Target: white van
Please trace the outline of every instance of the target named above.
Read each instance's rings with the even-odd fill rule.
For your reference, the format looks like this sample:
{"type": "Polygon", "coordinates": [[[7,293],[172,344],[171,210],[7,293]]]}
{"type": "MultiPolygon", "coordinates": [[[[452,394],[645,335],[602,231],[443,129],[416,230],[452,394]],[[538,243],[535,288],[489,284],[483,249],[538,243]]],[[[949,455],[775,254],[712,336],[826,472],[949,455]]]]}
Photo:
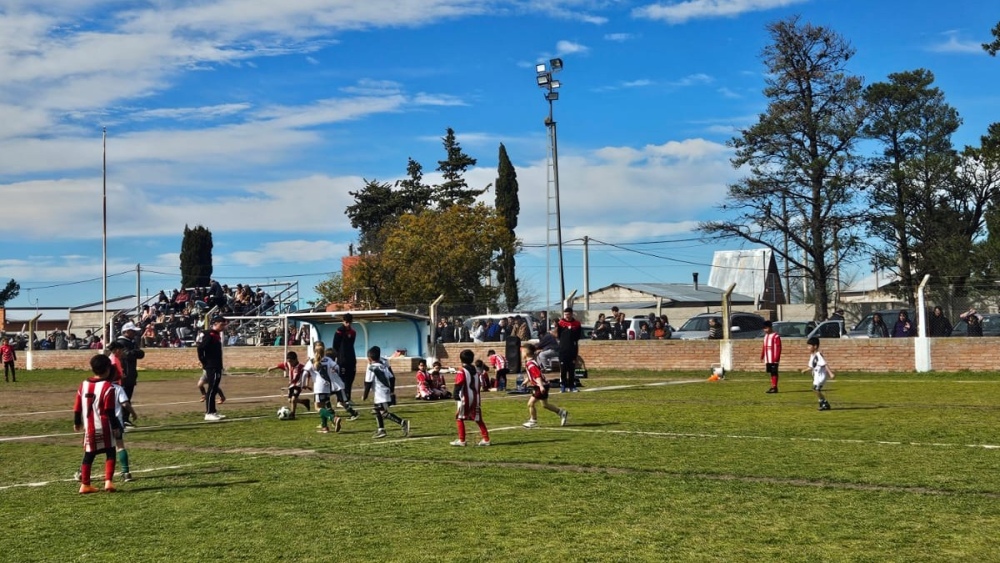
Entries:
{"type": "Polygon", "coordinates": [[[505,319],[509,317],[519,317],[527,324],[531,336],[530,340],[536,340],[540,337],[535,328],[535,326],[538,321],[534,316],[529,313],[495,313],[497,314],[475,316],[464,320],[463,323],[468,330],[471,336],[476,321],[483,321],[490,319],[497,323],[501,318],[505,319]]]}

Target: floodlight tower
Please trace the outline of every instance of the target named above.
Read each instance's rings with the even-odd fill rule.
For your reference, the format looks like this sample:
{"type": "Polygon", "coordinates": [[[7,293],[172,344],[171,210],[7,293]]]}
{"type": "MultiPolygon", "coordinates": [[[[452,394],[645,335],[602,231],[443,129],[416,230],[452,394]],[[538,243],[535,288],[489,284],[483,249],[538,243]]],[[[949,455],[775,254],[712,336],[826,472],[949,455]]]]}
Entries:
{"type": "Polygon", "coordinates": [[[556,232],[560,285],[560,302],[564,307],[566,297],[562,241],[560,200],[559,195],[558,156],[556,122],[553,117],[553,102],[559,99],[560,82],[553,79],[553,74],[563,70],[563,61],[559,58],[554,58],[549,61],[548,67],[543,63],[536,65],[536,82],[538,86],[546,91],[544,97],[548,102],[549,112],[544,122],[547,128],[549,141],[547,167],[547,181],[548,193],[547,202],[548,216],[547,239],[546,295],[547,305],[552,303],[548,293],[550,285],[548,278],[551,269],[549,262],[552,232],[556,232]],[[555,224],[554,229],[552,223],[554,219],[555,224]]]}

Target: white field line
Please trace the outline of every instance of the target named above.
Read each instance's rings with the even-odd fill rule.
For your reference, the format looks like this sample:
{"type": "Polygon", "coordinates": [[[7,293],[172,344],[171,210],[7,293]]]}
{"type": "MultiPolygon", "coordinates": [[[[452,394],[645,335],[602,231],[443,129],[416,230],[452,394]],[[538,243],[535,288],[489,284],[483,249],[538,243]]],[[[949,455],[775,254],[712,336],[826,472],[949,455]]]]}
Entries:
{"type": "MultiPolygon", "coordinates": [[[[50,481],[46,481],[29,483],[24,483],[0,486],[0,491],[16,488],[23,488],[40,487],[55,484],[71,482],[77,482],[76,478],[69,478],[50,481]]],[[[218,465],[218,462],[206,462],[202,463],[193,463],[187,464],[166,466],[138,470],[134,470],[130,473],[136,474],[149,473],[193,467],[197,466],[214,465],[218,465]]]]}

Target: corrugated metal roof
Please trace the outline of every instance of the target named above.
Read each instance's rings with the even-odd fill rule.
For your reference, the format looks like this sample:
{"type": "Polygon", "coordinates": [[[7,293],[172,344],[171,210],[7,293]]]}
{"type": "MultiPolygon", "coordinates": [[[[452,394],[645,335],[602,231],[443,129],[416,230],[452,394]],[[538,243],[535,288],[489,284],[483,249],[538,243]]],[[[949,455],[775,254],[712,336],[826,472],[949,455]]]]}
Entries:
{"type": "MultiPolygon", "coordinates": [[[[698,289],[692,284],[652,283],[618,283],[591,292],[591,302],[595,304],[594,295],[611,288],[617,287],[646,294],[652,296],[655,300],[649,301],[647,306],[645,301],[631,301],[623,303],[614,303],[621,308],[652,308],[656,306],[655,298],[662,297],[665,304],[675,303],[680,304],[718,302],[724,290],[718,288],[699,284],[698,289]]],[[[755,303],[752,297],[734,292],[731,297],[732,303],[749,304],[755,303]]]]}

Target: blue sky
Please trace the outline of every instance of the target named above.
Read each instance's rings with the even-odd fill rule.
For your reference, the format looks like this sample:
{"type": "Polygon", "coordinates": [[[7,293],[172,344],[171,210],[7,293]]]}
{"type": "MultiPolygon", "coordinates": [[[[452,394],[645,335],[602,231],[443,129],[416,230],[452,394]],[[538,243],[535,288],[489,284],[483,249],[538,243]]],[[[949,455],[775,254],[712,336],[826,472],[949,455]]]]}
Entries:
{"type": "MultiPolygon", "coordinates": [[[[518,173],[522,214],[516,235],[528,246],[518,260],[519,276],[538,306],[545,298],[546,273],[545,118],[548,105],[535,85],[534,64],[556,56],[563,58],[561,100],[556,101],[567,291],[584,287],[582,236],[623,247],[590,244],[590,290],[617,282],[689,282],[695,270],[706,281],[714,247],[690,231],[699,221],[716,216],[728,184],[740,176],[729,164],[728,140],[765,108],[760,51],[767,42],[766,23],[795,14],[843,34],[858,51],[849,68],[871,84],[894,72],[927,67],[964,120],[955,145],[974,144],[992,121],[1000,121],[1000,62],[980,50],[1000,12],[984,2],[943,3],[926,0],[415,0],[281,0],[159,0],[151,3],[102,0],[0,0],[0,188],[2,196],[0,279],[17,279],[23,290],[10,306],[70,306],[101,300],[102,247],[101,127],[108,127],[108,295],[135,294],[135,264],[142,264],[141,294],[178,286],[178,257],[184,225],[203,225],[213,232],[215,277],[226,283],[297,280],[304,300],[313,298],[312,287],[336,270],[356,235],[343,211],[366,178],[392,182],[404,174],[408,156],[422,163],[432,183],[445,129],[452,126],[466,152],[480,161],[465,177],[475,187],[494,182],[499,142],[505,144],[518,173]]],[[[549,291],[558,294],[554,271],[549,291]]]]}

